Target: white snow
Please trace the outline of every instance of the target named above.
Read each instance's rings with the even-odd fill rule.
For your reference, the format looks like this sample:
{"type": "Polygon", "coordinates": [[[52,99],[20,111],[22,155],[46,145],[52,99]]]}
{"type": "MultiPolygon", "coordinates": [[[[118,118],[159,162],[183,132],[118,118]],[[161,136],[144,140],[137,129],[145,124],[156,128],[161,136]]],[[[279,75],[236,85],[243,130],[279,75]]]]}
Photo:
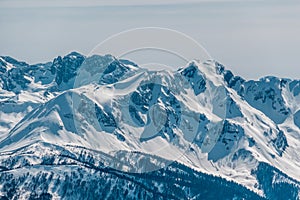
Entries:
{"type": "MultiPolygon", "coordinates": [[[[93,83],[73,89],[56,96],[57,94],[47,97],[42,96],[43,90],[34,92],[24,91],[16,97],[21,108],[14,111],[13,106],[8,113],[0,109],[1,124],[0,139],[0,152],[11,151],[30,144],[34,144],[40,141],[63,146],[70,145],[86,147],[112,155],[121,150],[141,152],[159,156],[172,161],[176,160],[197,170],[225,178],[239,183],[260,194],[263,192],[254,186],[258,180],[251,174],[251,170],[255,169],[260,161],[267,162],[300,182],[300,129],[293,123],[293,115],[289,116],[282,124],[278,125],[265,114],[252,106],[255,102],[249,103],[243,99],[232,89],[225,85],[222,75],[217,75],[213,64],[201,64],[193,61],[204,75],[206,83],[206,91],[196,96],[191,89],[181,85],[174,85],[174,81],[179,84],[182,77],[176,76],[176,72],[166,71],[157,72],[139,71],[133,66],[131,67],[138,71],[134,75],[114,84],[106,85],[98,85],[93,83]],[[153,137],[161,127],[153,124],[165,121],[164,104],[163,100],[155,107],[150,108],[152,123],[144,127],[139,127],[132,121],[128,108],[130,98],[128,97],[144,80],[164,85],[171,90],[183,109],[180,127],[173,128],[174,133],[178,136],[175,140],[171,142],[164,138],[158,136],[144,142],[139,141],[141,137],[153,137]],[[225,120],[244,128],[244,135],[238,140],[233,142],[232,149],[222,158],[214,162],[208,159],[209,152],[217,145],[224,145],[218,140],[221,134],[226,116],[226,109],[228,96],[232,99],[240,109],[243,116],[225,120]],[[112,133],[105,132],[99,125],[95,113],[95,104],[102,109],[109,107],[126,141],[121,141],[112,133]],[[271,143],[278,133],[278,127],[284,131],[288,145],[282,156],[279,156],[275,148],[271,143]],[[199,118],[200,114],[205,114],[208,121],[207,131],[203,128],[198,130],[199,118]],[[249,151],[252,156],[240,157],[233,161],[233,157],[240,150],[249,151]],[[200,138],[198,132],[205,134],[204,141],[201,146],[191,142],[200,138]],[[42,105],[28,114],[33,109],[30,105],[25,102],[42,105]],[[86,106],[80,111],[73,107],[82,105],[83,98],[86,106]],[[252,138],[255,142],[254,146],[249,145],[248,138],[252,138]],[[75,122],[69,119],[68,116],[75,116],[75,122]],[[269,135],[264,135],[264,131],[273,133],[269,135]],[[72,104],[76,97],[78,101],[72,104]],[[19,121],[24,117],[24,121],[19,121]],[[194,150],[190,150],[191,146],[194,150]]],[[[295,97],[285,88],[283,95],[293,114],[299,109],[300,101],[300,95],[295,97]]],[[[1,102],[15,97],[10,93],[1,91],[1,102]]],[[[147,115],[141,115],[143,120],[147,122],[147,115]]],[[[9,106],[11,104],[5,103],[0,106],[9,106]]]]}

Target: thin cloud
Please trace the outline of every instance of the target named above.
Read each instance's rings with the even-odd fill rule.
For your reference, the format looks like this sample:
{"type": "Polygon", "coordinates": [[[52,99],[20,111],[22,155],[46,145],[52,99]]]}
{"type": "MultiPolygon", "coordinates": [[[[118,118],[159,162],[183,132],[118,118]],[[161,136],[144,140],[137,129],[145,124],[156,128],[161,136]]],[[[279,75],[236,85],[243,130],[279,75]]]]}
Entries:
{"type": "MultiPolygon", "coordinates": [[[[85,1],[77,0],[42,0],[44,1],[38,0],[26,0],[28,1],[20,0],[1,0],[0,3],[0,8],[14,8],[37,7],[80,7],[103,6],[135,6],[158,5],[165,5],[188,4],[203,3],[234,2],[243,2],[243,0],[187,0],[183,2],[182,0],[154,0],[146,2],[138,0],[129,0],[125,1],[121,0],[89,0],[85,1]]],[[[261,0],[250,0],[253,2],[259,1],[261,0]]]]}

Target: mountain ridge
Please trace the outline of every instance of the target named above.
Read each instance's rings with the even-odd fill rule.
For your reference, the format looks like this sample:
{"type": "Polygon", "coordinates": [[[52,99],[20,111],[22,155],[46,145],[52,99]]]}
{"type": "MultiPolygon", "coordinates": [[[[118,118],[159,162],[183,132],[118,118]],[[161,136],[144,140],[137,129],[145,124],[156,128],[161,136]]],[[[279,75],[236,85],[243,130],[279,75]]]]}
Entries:
{"type": "MultiPolygon", "coordinates": [[[[221,64],[215,61],[207,61],[203,63],[192,61],[186,66],[173,71],[152,72],[139,67],[131,61],[119,60],[110,55],[86,57],[73,52],[63,57],[59,57],[45,64],[31,65],[1,56],[0,68],[9,70],[0,70],[1,96],[0,148],[2,152],[18,152],[19,148],[41,142],[60,146],[73,145],[103,152],[113,157],[123,155],[121,151],[138,152],[167,159],[166,166],[176,161],[190,168],[206,174],[217,175],[229,181],[233,181],[267,198],[275,198],[280,187],[292,192],[290,198],[299,198],[300,163],[299,150],[300,141],[298,109],[297,105],[300,101],[298,90],[299,81],[268,76],[255,81],[248,81],[234,75],[221,64]],[[262,172],[267,171],[275,181],[268,182],[262,172]],[[276,186],[276,177],[284,177],[276,186]],[[164,149],[158,148],[161,144],[168,144],[164,149]],[[18,106],[23,111],[15,112],[18,106]]],[[[107,167],[126,172],[140,172],[151,169],[158,170],[162,167],[160,162],[155,163],[145,158],[148,168],[140,168],[139,163],[129,165],[136,157],[132,155],[124,157],[124,163],[107,163],[107,167]]],[[[14,158],[24,159],[31,163],[30,158],[23,158],[21,153],[14,158]]],[[[0,154],[2,162],[5,156],[0,154]]],[[[8,168],[2,163],[1,168],[8,168]]],[[[34,162],[29,166],[35,166],[34,162]]]]}

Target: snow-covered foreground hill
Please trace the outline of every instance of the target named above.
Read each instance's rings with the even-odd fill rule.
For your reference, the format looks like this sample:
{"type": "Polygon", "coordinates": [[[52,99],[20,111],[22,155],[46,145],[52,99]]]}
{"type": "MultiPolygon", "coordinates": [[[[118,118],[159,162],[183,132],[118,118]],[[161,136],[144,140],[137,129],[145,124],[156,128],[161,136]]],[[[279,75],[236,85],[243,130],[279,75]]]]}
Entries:
{"type": "Polygon", "coordinates": [[[54,199],[58,198],[69,199],[262,199],[300,199],[300,106],[300,81],[271,77],[248,81],[234,75],[217,62],[213,61],[202,63],[193,60],[186,66],[173,70],[151,71],[140,67],[130,61],[117,59],[110,55],[86,57],[74,52],[63,57],[59,57],[48,63],[32,65],[4,56],[0,57],[0,195],[4,199],[54,199]]]}

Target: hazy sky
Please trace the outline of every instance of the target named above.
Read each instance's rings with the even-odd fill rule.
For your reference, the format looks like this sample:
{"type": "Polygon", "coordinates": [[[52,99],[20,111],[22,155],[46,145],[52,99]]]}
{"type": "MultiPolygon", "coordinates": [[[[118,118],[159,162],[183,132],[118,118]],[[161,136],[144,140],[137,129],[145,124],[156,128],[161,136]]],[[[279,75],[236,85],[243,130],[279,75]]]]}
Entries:
{"type": "Polygon", "coordinates": [[[267,75],[274,75],[282,77],[290,77],[300,79],[300,49],[300,1],[275,1],[254,0],[250,1],[236,0],[206,0],[202,1],[190,0],[186,1],[172,0],[155,0],[147,4],[143,1],[135,0],[126,1],[122,0],[78,1],[65,0],[61,1],[54,0],[0,0],[0,55],[8,55],[30,63],[49,61],[58,55],[64,55],[72,50],[87,54],[100,42],[112,35],[124,30],[146,26],[163,27],[177,30],[190,36],[203,45],[213,58],[224,64],[236,74],[248,78],[257,78],[267,75]]]}

